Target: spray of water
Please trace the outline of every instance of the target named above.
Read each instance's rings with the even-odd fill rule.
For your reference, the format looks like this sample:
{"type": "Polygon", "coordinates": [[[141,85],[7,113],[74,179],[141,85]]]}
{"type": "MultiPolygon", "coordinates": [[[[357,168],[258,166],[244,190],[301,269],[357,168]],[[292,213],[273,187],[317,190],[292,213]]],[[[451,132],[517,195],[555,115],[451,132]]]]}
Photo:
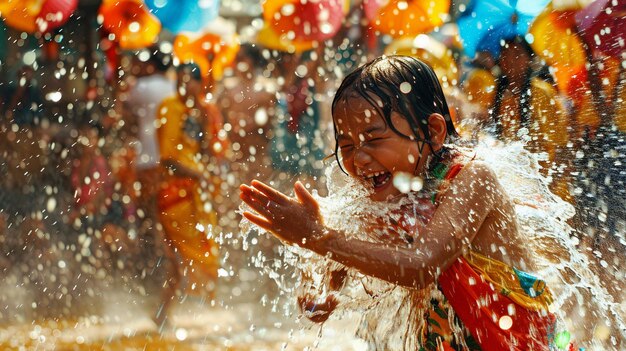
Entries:
{"type": "MultiPolygon", "coordinates": [[[[573,206],[547,190],[551,179],[540,174],[538,162],[541,155],[532,154],[525,150],[522,143],[503,144],[483,135],[474,149],[475,158],[490,165],[515,205],[520,235],[528,244],[536,259],[537,275],[543,278],[554,293],[555,299],[550,308],[559,318],[559,330],[568,331],[577,344],[591,350],[619,349],[619,340],[626,338],[626,324],[619,303],[608,293],[604,284],[613,282],[602,282],[592,268],[594,263],[581,251],[573,229],[568,223],[575,213],[573,206]]],[[[407,289],[348,269],[333,261],[297,247],[287,246],[281,248],[280,259],[265,261],[256,257],[254,264],[276,281],[282,291],[293,296],[313,295],[321,302],[331,295],[337,300],[336,317],[347,311],[358,311],[362,316],[357,335],[366,341],[372,349],[419,349],[416,336],[423,324],[424,312],[432,299],[443,300],[442,294],[434,285],[422,290],[407,289]],[[347,270],[347,280],[338,292],[333,291],[332,272],[347,270]]],[[[374,202],[369,199],[369,191],[360,183],[343,174],[335,164],[327,169],[328,197],[317,196],[326,225],[339,230],[356,239],[385,244],[397,240],[414,243],[413,247],[419,251],[419,230],[392,233],[387,228],[399,228],[398,223],[405,221],[403,228],[417,228],[411,225],[424,220],[429,207],[419,205],[431,195],[436,183],[425,181],[423,190],[414,192],[390,202],[374,202]]],[[[251,230],[263,231],[244,220],[241,224],[244,243],[248,243],[251,230]]],[[[413,179],[405,176],[407,184],[399,184],[403,178],[393,181],[397,187],[410,189],[413,179]]],[[[449,320],[454,333],[462,333],[454,319],[454,313],[449,313],[449,320]]]]}

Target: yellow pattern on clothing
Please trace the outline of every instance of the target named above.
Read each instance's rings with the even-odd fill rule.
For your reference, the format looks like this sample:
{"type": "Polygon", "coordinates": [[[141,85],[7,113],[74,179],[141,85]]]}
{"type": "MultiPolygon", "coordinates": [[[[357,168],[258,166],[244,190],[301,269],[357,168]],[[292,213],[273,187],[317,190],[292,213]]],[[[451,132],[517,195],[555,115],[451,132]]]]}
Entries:
{"type": "Polygon", "coordinates": [[[540,311],[541,310],[547,310],[553,300],[553,296],[543,280],[535,279],[528,274],[528,277],[534,279],[522,282],[520,275],[525,273],[516,270],[510,266],[502,262],[487,257],[472,251],[470,251],[468,255],[464,256],[469,264],[486,280],[490,282],[497,287],[505,295],[518,304],[528,309],[540,311]],[[530,293],[523,288],[524,283],[531,284],[532,292],[530,293]]]}

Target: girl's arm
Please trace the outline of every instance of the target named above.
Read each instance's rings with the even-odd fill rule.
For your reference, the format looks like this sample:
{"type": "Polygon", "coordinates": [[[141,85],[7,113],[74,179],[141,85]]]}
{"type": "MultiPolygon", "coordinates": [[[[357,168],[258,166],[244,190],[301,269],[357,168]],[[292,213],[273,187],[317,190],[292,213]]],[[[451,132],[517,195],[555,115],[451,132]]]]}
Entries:
{"type": "Polygon", "coordinates": [[[243,184],[241,198],[259,214],[245,212],[244,216],[254,223],[270,231],[283,240],[311,250],[321,255],[330,255],[333,260],[358,270],[365,274],[397,284],[414,288],[422,288],[435,280],[437,276],[457,259],[470,244],[480,229],[484,221],[501,200],[503,194],[495,176],[489,168],[477,162],[470,162],[459,174],[444,195],[441,204],[431,220],[417,238],[415,248],[408,245],[385,245],[348,238],[343,232],[326,228],[319,213],[318,204],[300,183],[296,183],[295,190],[296,198],[290,198],[262,183],[254,181],[251,188],[243,184]]]}

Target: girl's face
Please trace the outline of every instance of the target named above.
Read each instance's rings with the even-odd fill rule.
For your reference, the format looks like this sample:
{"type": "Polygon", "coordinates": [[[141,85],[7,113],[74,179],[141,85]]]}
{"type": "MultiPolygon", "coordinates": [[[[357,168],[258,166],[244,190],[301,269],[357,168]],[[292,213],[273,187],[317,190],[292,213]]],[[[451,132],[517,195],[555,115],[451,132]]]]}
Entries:
{"type": "MultiPolygon", "coordinates": [[[[349,175],[363,181],[373,192],[371,199],[375,201],[383,201],[402,194],[393,184],[393,176],[399,172],[403,172],[415,175],[422,173],[428,155],[431,151],[430,147],[421,141],[412,140],[397,134],[385,122],[382,115],[364,98],[355,96],[340,100],[333,111],[333,118],[337,127],[339,152],[340,159],[344,168],[349,175]]],[[[402,115],[392,111],[391,121],[398,131],[407,136],[412,136],[413,133],[408,123],[402,115]]]]}

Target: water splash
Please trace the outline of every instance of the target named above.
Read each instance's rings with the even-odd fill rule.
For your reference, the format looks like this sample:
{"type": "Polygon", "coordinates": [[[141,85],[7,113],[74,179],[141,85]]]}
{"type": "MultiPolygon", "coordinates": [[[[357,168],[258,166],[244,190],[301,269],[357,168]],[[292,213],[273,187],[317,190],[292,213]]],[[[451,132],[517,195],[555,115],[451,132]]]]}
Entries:
{"type": "MultiPolygon", "coordinates": [[[[557,329],[571,334],[576,344],[589,350],[619,349],[619,340],[626,338],[626,325],[620,303],[607,291],[606,284],[620,284],[616,282],[603,282],[593,269],[594,263],[586,253],[582,251],[574,229],[568,223],[575,214],[574,207],[547,190],[551,179],[540,174],[539,156],[528,152],[522,143],[503,144],[487,136],[481,136],[475,148],[475,158],[490,165],[515,206],[520,234],[536,257],[537,275],[544,278],[556,297],[550,308],[559,318],[557,329]]],[[[350,310],[363,314],[356,334],[367,342],[372,349],[418,349],[417,338],[425,309],[431,299],[443,301],[442,293],[433,285],[423,290],[408,289],[347,269],[347,281],[339,293],[332,290],[332,273],[346,268],[332,260],[293,246],[281,247],[281,257],[270,264],[256,260],[256,266],[275,280],[284,293],[293,295],[314,294],[319,302],[332,295],[339,302],[335,315],[340,316],[350,310]]],[[[401,215],[409,204],[414,207],[413,222],[421,220],[420,213],[428,210],[428,206],[420,207],[420,200],[432,193],[433,185],[425,182],[423,192],[414,192],[390,202],[374,202],[368,199],[370,192],[362,184],[343,174],[333,164],[326,172],[329,197],[317,196],[326,225],[339,230],[356,239],[384,244],[394,240],[408,241],[419,240],[419,233],[409,230],[398,235],[386,230],[404,220],[401,215]],[[372,230],[372,221],[378,225],[372,230]]],[[[245,242],[253,226],[244,220],[241,227],[245,242]]],[[[462,332],[454,320],[454,314],[450,312],[449,317],[455,333],[462,332]]]]}

